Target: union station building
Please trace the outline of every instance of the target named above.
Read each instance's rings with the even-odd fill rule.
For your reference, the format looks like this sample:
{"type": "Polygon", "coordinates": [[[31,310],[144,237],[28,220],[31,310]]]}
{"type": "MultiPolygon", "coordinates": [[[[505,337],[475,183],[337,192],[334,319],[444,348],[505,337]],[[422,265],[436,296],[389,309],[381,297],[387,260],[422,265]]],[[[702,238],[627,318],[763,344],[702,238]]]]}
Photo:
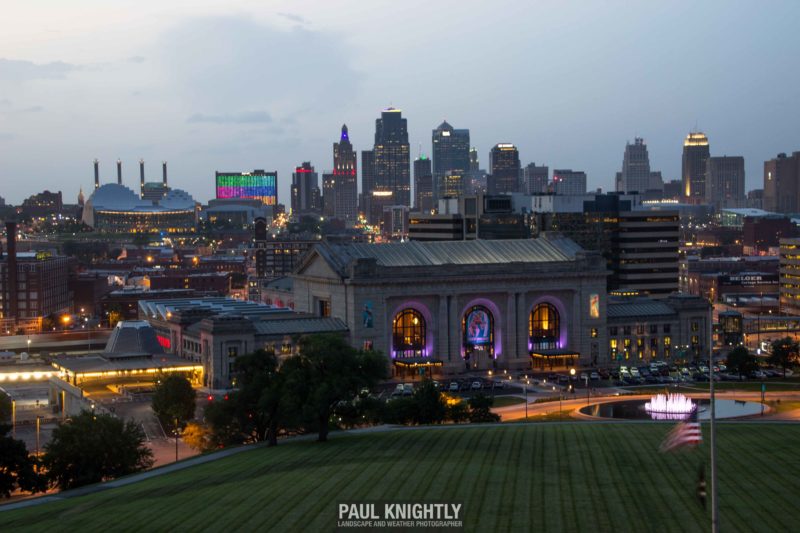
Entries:
{"type": "Polygon", "coordinates": [[[556,234],[535,239],[371,244],[357,243],[348,244],[320,243],[303,258],[292,276],[295,310],[320,316],[340,318],[347,326],[350,342],[355,346],[378,350],[389,356],[394,375],[456,373],[466,370],[561,368],[569,366],[604,366],[609,363],[606,320],[606,263],[598,253],[585,251],[572,241],[556,234]]]}

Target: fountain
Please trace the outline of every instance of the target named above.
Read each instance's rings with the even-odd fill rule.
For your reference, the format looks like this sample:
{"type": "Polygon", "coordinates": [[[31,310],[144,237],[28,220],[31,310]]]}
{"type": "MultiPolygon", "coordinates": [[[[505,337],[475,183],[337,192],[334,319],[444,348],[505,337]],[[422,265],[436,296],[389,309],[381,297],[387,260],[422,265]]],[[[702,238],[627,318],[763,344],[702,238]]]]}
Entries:
{"type": "Polygon", "coordinates": [[[650,401],[644,404],[644,409],[650,414],[653,419],[668,419],[683,418],[692,413],[698,406],[689,398],[679,393],[671,393],[667,394],[659,394],[652,397],[650,401]]]}

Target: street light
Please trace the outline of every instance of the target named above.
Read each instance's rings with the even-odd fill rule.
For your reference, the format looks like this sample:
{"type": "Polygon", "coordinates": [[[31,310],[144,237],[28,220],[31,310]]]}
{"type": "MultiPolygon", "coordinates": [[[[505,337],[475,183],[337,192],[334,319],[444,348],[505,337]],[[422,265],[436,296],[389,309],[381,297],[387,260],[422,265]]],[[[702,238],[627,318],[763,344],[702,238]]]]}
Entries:
{"type": "Polygon", "coordinates": [[[526,423],[528,420],[528,385],[530,384],[530,380],[526,380],[525,393],[525,415],[526,423]]]}

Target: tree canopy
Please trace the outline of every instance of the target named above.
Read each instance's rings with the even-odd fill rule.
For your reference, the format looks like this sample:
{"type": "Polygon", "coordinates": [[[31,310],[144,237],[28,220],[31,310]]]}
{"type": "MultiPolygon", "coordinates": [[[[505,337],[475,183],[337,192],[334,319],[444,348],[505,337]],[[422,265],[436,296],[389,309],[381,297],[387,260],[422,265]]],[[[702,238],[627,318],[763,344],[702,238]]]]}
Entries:
{"type": "Polygon", "coordinates": [[[772,342],[771,348],[771,352],[768,359],[770,363],[781,367],[783,371],[783,376],[785,377],[787,368],[794,364],[798,361],[798,344],[789,337],[772,342]]]}
{"type": "Polygon", "coordinates": [[[741,377],[757,369],[758,366],[757,361],[755,356],[751,354],[747,348],[743,346],[738,346],[729,353],[727,357],[728,367],[735,372],[741,377]]]}
{"type": "Polygon", "coordinates": [[[141,427],[133,421],[124,421],[110,415],[98,414],[85,411],[58,425],[53,431],[51,440],[44,447],[45,453],[43,461],[52,482],[63,490],[112,479],[149,468],[153,463],[152,452],[145,444],[145,435],[141,427]]]}
{"type": "Polygon", "coordinates": [[[319,334],[302,337],[298,354],[286,359],[286,383],[289,400],[301,408],[302,413],[311,426],[316,426],[319,441],[327,441],[329,425],[331,414],[338,402],[351,400],[364,388],[374,387],[386,374],[385,358],[378,352],[358,350],[350,346],[342,336],[333,334],[319,334]]]}
{"type": "Polygon", "coordinates": [[[172,373],[161,378],[157,384],[152,400],[152,408],[164,428],[176,426],[176,418],[178,427],[183,427],[185,423],[194,418],[196,405],[196,394],[189,380],[183,375],[172,373]]]}
{"type": "Polygon", "coordinates": [[[0,424],[0,496],[7,498],[17,489],[28,492],[37,492],[44,491],[47,486],[46,479],[37,473],[37,460],[30,456],[24,442],[13,438],[8,434],[12,426],[0,424]]]}

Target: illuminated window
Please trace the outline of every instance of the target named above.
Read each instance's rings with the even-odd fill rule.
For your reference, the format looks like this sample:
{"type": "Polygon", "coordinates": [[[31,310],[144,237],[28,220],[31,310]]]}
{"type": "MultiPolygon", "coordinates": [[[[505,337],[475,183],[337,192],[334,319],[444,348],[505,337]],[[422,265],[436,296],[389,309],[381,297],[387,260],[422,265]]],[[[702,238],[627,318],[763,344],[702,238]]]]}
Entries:
{"type": "Polygon", "coordinates": [[[691,326],[691,331],[696,332],[699,330],[699,325],[697,321],[692,321],[691,326]]]}
{"type": "Polygon", "coordinates": [[[618,347],[618,340],[613,338],[609,340],[609,344],[610,354],[612,358],[616,358],[617,357],[618,347]]]}
{"type": "Polygon", "coordinates": [[[554,349],[559,348],[560,334],[560,316],[555,306],[549,303],[542,303],[536,305],[529,317],[529,330],[530,340],[533,348],[538,349],[554,349]]]}
{"type": "Polygon", "coordinates": [[[401,357],[412,357],[424,355],[424,351],[426,342],[426,324],[424,318],[420,312],[415,309],[407,308],[398,313],[393,322],[393,348],[396,356],[401,357]]]}
{"type": "Polygon", "coordinates": [[[598,336],[598,329],[596,328],[591,328],[591,338],[597,338],[598,336]]]}

